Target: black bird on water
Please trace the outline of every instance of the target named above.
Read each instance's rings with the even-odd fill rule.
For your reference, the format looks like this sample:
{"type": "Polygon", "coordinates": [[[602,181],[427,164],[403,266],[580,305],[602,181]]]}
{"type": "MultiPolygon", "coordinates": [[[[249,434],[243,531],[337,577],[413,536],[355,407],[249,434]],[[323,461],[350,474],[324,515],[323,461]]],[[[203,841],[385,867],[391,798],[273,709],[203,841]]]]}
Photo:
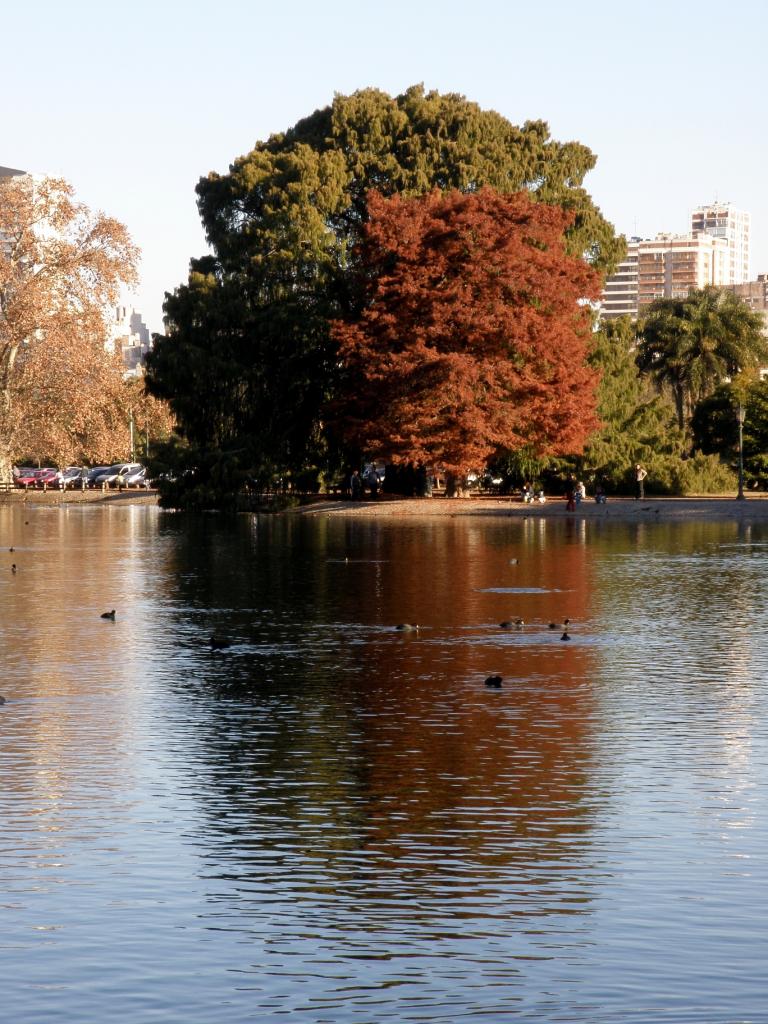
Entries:
{"type": "Polygon", "coordinates": [[[561,637],[561,641],[570,641],[570,637],[566,629],[563,633],[561,637]]]}
{"type": "Polygon", "coordinates": [[[502,677],[499,675],[491,675],[485,679],[485,686],[492,688],[501,688],[502,682],[502,677]]]}
{"type": "Polygon", "coordinates": [[[403,631],[407,632],[414,631],[418,632],[420,628],[418,624],[404,623],[398,624],[395,628],[399,631],[403,631]]]}
{"type": "Polygon", "coordinates": [[[116,612],[114,608],[110,611],[106,611],[102,613],[100,617],[103,619],[113,620],[114,622],[116,616],[116,612]]]}
{"type": "Polygon", "coordinates": [[[14,562],[11,566],[11,571],[14,575],[17,571],[17,567],[15,563],[14,562]]]}
{"type": "Polygon", "coordinates": [[[212,635],[209,642],[212,650],[222,650],[230,647],[230,642],[223,638],[213,635],[212,635]]]}

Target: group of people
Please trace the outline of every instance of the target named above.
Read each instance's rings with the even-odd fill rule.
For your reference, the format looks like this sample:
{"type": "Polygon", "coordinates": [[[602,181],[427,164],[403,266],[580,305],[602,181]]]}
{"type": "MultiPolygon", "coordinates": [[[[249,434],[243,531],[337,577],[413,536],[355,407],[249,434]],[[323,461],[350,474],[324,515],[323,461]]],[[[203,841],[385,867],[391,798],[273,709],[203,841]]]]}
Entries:
{"type": "Polygon", "coordinates": [[[523,486],[522,493],[522,498],[525,503],[531,503],[535,502],[544,503],[546,500],[544,492],[541,488],[535,491],[530,482],[526,481],[523,486]]]}
{"type": "MultiPolygon", "coordinates": [[[[377,496],[379,483],[375,473],[369,473],[362,477],[358,470],[354,470],[350,476],[349,487],[351,500],[359,500],[362,496],[364,483],[370,488],[372,498],[377,496]]],[[[586,498],[586,486],[582,480],[578,480],[571,474],[566,481],[565,494],[567,511],[575,511],[577,506],[586,498]]],[[[543,489],[537,489],[527,480],[522,487],[522,500],[526,503],[544,503],[546,499],[543,489]]],[[[644,482],[647,476],[647,470],[638,462],[634,467],[635,491],[635,500],[644,500],[644,482]]],[[[594,501],[599,504],[605,504],[608,498],[602,482],[599,478],[595,484],[594,501]]]]}
{"type": "Polygon", "coordinates": [[[583,481],[577,481],[573,475],[570,475],[566,482],[566,511],[575,511],[576,507],[586,498],[586,488],[583,481]]]}
{"type": "MultiPolygon", "coordinates": [[[[572,474],[567,480],[565,492],[567,511],[574,511],[579,504],[586,496],[586,489],[583,481],[577,481],[572,474]]],[[[633,473],[635,481],[635,500],[644,500],[644,482],[648,474],[646,469],[638,462],[634,468],[633,473]]],[[[605,504],[607,500],[606,492],[602,481],[598,479],[595,485],[594,496],[594,501],[599,504],[605,504]]]]}

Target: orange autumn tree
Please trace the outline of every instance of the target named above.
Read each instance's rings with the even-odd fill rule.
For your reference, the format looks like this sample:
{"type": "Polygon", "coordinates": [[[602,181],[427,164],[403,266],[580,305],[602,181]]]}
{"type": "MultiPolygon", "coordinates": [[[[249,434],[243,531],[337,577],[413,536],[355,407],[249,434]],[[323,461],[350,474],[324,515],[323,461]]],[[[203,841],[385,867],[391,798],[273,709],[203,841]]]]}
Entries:
{"type": "Polygon", "coordinates": [[[346,371],[345,397],[336,407],[336,421],[342,437],[374,458],[441,468],[460,476],[485,464],[494,451],[528,446],[542,456],[577,452],[597,426],[595,391],[599,374],[586,363],[591,333],[591,313],[584,300],[598,297],[601,277],[583,260],[566,254],[564,233],[573,220],[562,208],[533,202],[525,192],[503,195],[486,188],[474,193],[436,191],[415,199],[369,193],[369,216],[360,253],[362,269],[367,281],[365,303],[358,316],[331,325],[346,371]]]}
{"type": "Polygon", "coordinates": [[[127,455],[130,444],[129,413],[127,403],[127,387],[123,377],[125,368],[121,355],[105,348],[103,332],[96,330],[87,334],[82,326],[78,331],[53,332],[42,341],[22,347],[15,364],[13,379],[13,399],[8,420],[11,427],[10,434],[16,456],[45,457],[60,467],[77,463],[84,459],[96,463],[112,462],[127,455]]]}
{"type": "Polygon", "coordinates": [[[72,187],[61,179],[24,176],[0,179],[0,481],[9,480],[12,461],[21,455],[56,456],[65,462],[79,454],[121,449],[127,422],[114,402],[121,393],[122,375],[117,362],[105,350],[105,312],[117,299],[121,285],[136,284],[138,253],[125,226],[101,213],[94,213],[75,200],[72,187]]]}

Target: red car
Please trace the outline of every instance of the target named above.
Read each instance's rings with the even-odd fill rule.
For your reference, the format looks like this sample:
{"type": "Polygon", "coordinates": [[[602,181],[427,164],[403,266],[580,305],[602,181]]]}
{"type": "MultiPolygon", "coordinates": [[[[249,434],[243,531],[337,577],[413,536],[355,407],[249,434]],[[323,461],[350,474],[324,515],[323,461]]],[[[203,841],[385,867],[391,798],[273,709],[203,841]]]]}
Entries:
{"type": "Polygon", "coordinates": [[[16,486],[28,488],[35,485],[41,470],[27,467],[24,467],[14,470],[14,482],[16,486]]]}
{"type": "Polygon", "coordinates": [[[57,489],[61,487],[62,475],[59,470],[52,468],[44,468],[38,471],[38,475],[34,485],[37,489],[44,489],[53,488],[57,489]]]}

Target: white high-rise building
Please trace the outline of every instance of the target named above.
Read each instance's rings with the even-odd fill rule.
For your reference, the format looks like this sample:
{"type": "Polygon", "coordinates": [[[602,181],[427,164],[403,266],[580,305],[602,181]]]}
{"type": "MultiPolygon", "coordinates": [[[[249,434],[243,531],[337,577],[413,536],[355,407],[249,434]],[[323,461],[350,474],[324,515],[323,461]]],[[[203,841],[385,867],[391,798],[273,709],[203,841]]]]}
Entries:
{"type": "Polygon", "coordinates": [[[730,271],[730,251],[726,240],[699,232],[686,235],[658,234],[655,239],[631,239],[627,246],[627,254],[615,273],[607,278],[602,295],[600,311],[601,319],[612,319],[626,314],[635,319],[641,309],[657,299],[666,298],[684,298],[692,291],[712,285],[721,286],[727,285],[730,271]]]}
{"type": "Polygon", "coordinates": [[[729,285],[744,283],[750,281],[750,215],[727,202],[720,203],[717,202],[695,208],[691,215],[691,232],[705,233],[714,237],[724,239],[728,244],[730,255],[727,279],[721,283],[729,285]]]}
{"type": "Polygon", "coordinates": [[[636,318],[638,306],[638,251],[641,239],[634,237],[627,241],[627,254],[619,264],[615,272],[606,279],[601,301],[600,316],[606,319],[612,319],[625,315],[636,318]]]}
{"type": "Polygon", "coordinates": [[[122,305],[114,308],[109,321],[109,333],[107,345],[112,351],[119,347],[128,370],[134,373],[139,373],[145,357],[151,347],[151,335],[140,313],[133,309],[122,305]]]}

